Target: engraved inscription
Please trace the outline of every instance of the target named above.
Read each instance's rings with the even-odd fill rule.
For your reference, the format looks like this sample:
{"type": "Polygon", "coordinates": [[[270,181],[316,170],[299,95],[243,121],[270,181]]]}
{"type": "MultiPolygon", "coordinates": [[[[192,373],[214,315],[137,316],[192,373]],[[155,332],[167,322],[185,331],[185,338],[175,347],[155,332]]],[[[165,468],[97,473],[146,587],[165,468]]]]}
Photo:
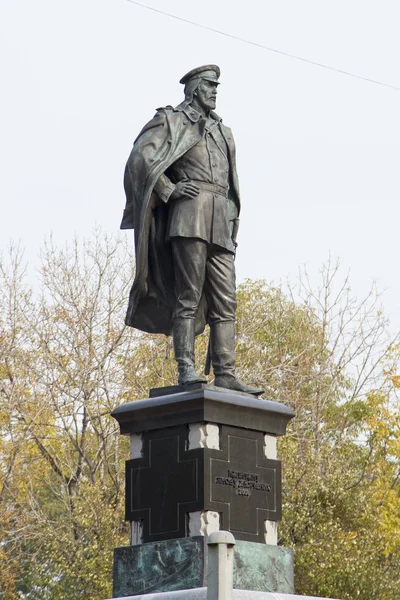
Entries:
{"type": "Polygon", "coordinates": [[[259,474],[231,470],[228,470],[228,477],[218,476],[215,477],[215,484],[230,486],[234,488],[237,495],[250,497],[252,490],[256,490],[268,492],[272,491],[272,484],[261,483],[259,474]]]}

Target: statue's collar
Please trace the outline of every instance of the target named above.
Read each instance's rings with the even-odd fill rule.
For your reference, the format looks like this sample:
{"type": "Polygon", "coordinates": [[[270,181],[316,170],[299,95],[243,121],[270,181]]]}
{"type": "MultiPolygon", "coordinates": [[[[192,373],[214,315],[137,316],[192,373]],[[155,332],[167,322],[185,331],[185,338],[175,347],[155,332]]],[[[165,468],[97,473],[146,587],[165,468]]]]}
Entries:
{"type": "MultiPolygon", "coordinates": [[[[187,117],[193,122],[197,122],[201,118],[203,118],[201,114],[194,108],[184,101],[173,110],[176,111],[184,112],[187,117]]],[[[223,120],[213,111],[210,112],[210,117],[214,119],[219,122],[223,120]]]]}

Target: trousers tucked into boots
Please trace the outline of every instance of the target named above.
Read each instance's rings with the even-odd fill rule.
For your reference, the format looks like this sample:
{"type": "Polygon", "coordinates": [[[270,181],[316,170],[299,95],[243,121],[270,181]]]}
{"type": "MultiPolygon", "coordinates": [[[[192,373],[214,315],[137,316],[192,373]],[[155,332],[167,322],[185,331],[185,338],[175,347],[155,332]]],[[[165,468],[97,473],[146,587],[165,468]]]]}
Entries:
{"type": "Polygon", "coordinates": [[[223,321],[211,324],[211,354],[216,386],[251,394],[258,395],[265,391],[262,387],[257,388],[249,386],[236,377],[235,370],[235,321],[223,321]]]}
{"type": "Polygon", "coordinates": [[[178,367],[178,384],[183,385],[193,383],[206,383],[207,380],[199,376],[195,369],[194,343],[195,339],[195,323],[194,319],[179,318],[175,318],[173,322],[173,338],[175,357],[178,367]]]}

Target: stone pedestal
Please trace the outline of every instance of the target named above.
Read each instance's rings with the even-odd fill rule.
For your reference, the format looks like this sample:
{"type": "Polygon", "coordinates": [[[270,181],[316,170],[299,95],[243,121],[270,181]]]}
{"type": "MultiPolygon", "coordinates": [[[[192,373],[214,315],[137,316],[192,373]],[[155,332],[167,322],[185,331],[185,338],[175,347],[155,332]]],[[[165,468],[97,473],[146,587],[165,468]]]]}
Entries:
{"type": "Polygon", "coordinates": [[[207,553],[205,539],[211,532],[224,529],[231,532],[236,538],[234,565],[234,586],[242,589],[289,593],[293,591],[293,558],[290,550],[277,546],[277,523],[281,516],[281,463],[276,457],[276,437],[285,433],[287,424],[294,413],[286,406],[202,384],[151,390],[150,399],[129,403],[117,408],[112,415],[120,424],[121,433],[131,437],[131,458],[126,465],[126,519],[131,522],[131,547],[116,549],[114,567],[114,597],[201,587],[205,584],[207,553]]]}

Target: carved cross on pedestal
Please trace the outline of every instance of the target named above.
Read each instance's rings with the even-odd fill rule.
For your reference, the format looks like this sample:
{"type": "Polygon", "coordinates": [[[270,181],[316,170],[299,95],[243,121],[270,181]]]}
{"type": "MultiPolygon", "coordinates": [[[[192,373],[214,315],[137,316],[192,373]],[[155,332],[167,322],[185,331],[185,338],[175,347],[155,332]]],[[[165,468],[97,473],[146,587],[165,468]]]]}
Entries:
{"type": "Polygon", "coordinates": [[[267,459],[264,455],[264,442],[262,433],[241,429],[222,426],[221,431],[221,452],[211,451],[209,468],[211,473],[208,479],[210,487],[205,493],[209,499],[210,510],[222,513],[222,528],[230,531],[239,539],[246,539],[250,541],[262,541],[264,533],[264,520],[279,520],[281,516],[281,473],[279,461],[267,459]]]}
{"type": "Polygon", "coordinates": [[[182,426],[158,431],[143,433],[143,458],[129,460],[126,464],[127,489],[126,500],[126,518],[130,521],[143,520],[143,542],[186,536],[186,513],[203,510],[203,499],[199,489],[199,481],[202,473],[203,457],[201,450],[185,450],[188,429],[182,426]]]}

